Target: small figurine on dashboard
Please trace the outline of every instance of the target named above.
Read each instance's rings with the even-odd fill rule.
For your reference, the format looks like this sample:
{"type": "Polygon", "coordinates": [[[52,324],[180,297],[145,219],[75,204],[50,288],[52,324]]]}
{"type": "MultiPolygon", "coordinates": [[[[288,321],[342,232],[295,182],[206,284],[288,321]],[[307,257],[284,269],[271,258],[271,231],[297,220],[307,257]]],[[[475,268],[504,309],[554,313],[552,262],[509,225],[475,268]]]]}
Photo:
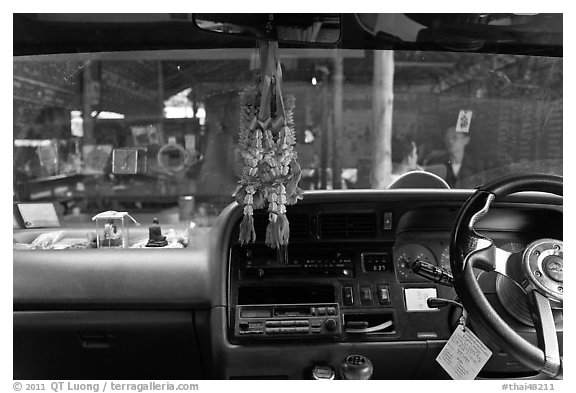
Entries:
{"type": "Polygon", "coordinates": [[[126,212],[107,211],[98,214],[91,218],[96,222],[96,240],[98,248],[108,247],[129,248],[129,227],[126,218],[131,219],[136,225],[140,224],[126,212]],[[105,221],[104,227],[100,227],[100,221],[105,221]]]}
{"type": "Polygon", "coordinates": [[[154,217],[153,223],[149,228],[149,240],[145,247],[165,247],[168,243],[165,236],[162,235],[161,230],[158,219],[154,217]]]}
{"type": "Polygon", "coordinates": [[[107,223],[104,226],[104,239],[108,240],[117,239],[118,237],[117,228],[112,219],[109,219],[107,223]]]}

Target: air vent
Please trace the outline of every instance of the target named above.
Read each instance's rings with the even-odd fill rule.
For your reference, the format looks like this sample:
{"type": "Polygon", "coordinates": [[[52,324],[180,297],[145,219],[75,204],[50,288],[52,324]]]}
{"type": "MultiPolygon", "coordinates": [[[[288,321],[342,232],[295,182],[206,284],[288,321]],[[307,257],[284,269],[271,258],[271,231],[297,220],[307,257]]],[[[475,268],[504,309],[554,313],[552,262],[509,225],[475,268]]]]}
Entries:
{"type": "MultiPolygon", "coordinates": [[[[289,221],[290,229],[290,238],[291,240],[308,238],[309,232],[309,224],[308,215],[304,214],[289,214],[287,216],[289,221]]],[[[254,224],[257,242],[264,242],[266,234],[266,229],[268,225],[268,213],[264,212],[258,212],[254,214],[254,224]]]]}
{"type": "Polygon", "coordinates": [[[309,232],[309,224],[308,215],[304,214],[289,214],[288,217],[290,225],[290,239],[304,239],[308,238],[309,232]]]}
{"type": "Polygon", "coordinates": [[[377,215],[374,213],[345,213],[341,214],[320,214],[319,219],[319,236],[323,239],[358,239],[375,238],[377,233],[377,215]]]}

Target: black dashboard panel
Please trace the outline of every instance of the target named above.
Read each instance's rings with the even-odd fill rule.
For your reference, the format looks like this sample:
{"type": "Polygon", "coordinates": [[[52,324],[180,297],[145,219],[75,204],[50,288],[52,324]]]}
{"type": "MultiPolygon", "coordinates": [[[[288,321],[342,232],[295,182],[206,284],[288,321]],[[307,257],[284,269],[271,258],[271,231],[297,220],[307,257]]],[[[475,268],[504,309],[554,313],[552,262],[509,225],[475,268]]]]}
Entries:
{"type": "MultiPolygon", "coordinates": [[[[211,300],[207,247],[176,250],[73,250],[13,251],[13,378],[18,379],[117,379],[122,380],[145,379],[195,379],[207,377],[196,332],[195,311],[209,308],[211,300]]],[[[16,230],[14,240],[24,242],[38,235],[37,230],[16,230]]],[[[84,235],[87,231],[77,230],[84,235]]]]}
{"type": "MultiPolygon", "coordinates": [[[[280,377],[295,378],[307,377],[303,370],[319,363],[339,367],[333,356],[319,356],[316,350],[331,346],[335,353],[370,353],[377,365],[387,364],[385,359],[398,344],[407,350],[396,364],[406,368],[401,372],[415,375],[424,368],[430,372],[427,378],[446,378],[433,360],[452,331],[460,312],[456,307],[427,310],[426,299],[431,296],[455,299],[453,288],[432,283],[412,273],[403,264],[407,258],[417,258],[450,270],[448,247],[452,225],[459,208],[471,193],[467,191],[397,191],[309,193],[301,203],[287,209],[291,225],[291,244],[280,252],[268,249],[263,245],[267,215],[255,215],[256,244],[241,246],[237,241],[241,210],[232,206],[223,215],[227,224],[218,235],[227,246],[220,255],[227,268],[222,307],[211,322],[221,326],[221,335],[214,336],[212,343],[216,357],[227,366],[222,376],[228,378],[257,377],[240,359],[268,359],[268,372],[280,377]],[[309,360],[302,356],[290,360],[285,356],[299,349],[310,355],[309,360]],[[380,348],[383,352],[374,354],[370,348],[380,348]],[[270,350],[276,354],[270,358],[270,350]]],[[[551,195],[523,193],[494,203],[488,216],[477,224],[479,231],[495,240],[498,246],[519,248],[538,238],[551,237],[562,239],[562,199],[551,195]]],[[[393,364],[387,371],[378,373],[379,378],[393,378],[401,373],[393,364]]]]}
{"type": "Polygon", "coordinates": [[[357,241],[343,244],[319,242],[312,247],[294,242],[287,248],[287,261],[279,261],[275,251],[269,249],[267,265],[254,260],[258,246],[235,246],[232,251],[231,301],[230,308],[232,342],[252,342],[264,339],[292,339],[313,338],[340,341],[383,341],[444,339],[449,336],[448,314],[451,309],[405,312],[405,293],[419,289],[433,290],[439,296],[452,298],[454,294],[450,288],[440,287],[430,283],[400,284],[396,278],[393,260],[393,243],[357,241]],[[257,332],[248,327],[245,332],[238,329],[238,324],[247,321],[238,319],[237,308],[260,304],[289,305],[301,304],[318,309],[316,313],[284,317],[273,314],[260,318],[252,318],[252,322],[261,321],[266,325],[298,320],[302,322],[309,321],[312,326],[306,331],[290,331],[285,334],[279,334],[265,326],[257,332]],[[335,322],[339,334],[335,335],[323,326],[313,327],[319,317],[331,315],[325,309],[327,303],[337,310],[331,318],[322,320],[323,324],[335,322]],[[375,266],[385,269],[373,271],[375,266]],[[258,263],[260,267],[250,266],[258,263]]]}
{"type": "Polygon", "coordinates": [[[198,379],[205,375],[195,333],[193,313],[184,311],[136,311],[132,310],[98,311],[16,311],[13,316],[13,379],[168,379],[198,379]]]}
{"type": "MultiPolygon", "coordinates": [[[[14,310],[75,310],[98,309],[110,310],[115,309],[177,309],[208,308],[211,302],[208,249],[204,246],[184,249],[150,250],[133,249],[123,250],[82,250],[14,251],[13,292],[14,310]]],[[[17,230],[14,235],[15,240],[25,242],[39,234],[41,230],[17,230]]],[[[77,233],[84,237],[87,230],[68,230],[73,235],[77,233]]]]}

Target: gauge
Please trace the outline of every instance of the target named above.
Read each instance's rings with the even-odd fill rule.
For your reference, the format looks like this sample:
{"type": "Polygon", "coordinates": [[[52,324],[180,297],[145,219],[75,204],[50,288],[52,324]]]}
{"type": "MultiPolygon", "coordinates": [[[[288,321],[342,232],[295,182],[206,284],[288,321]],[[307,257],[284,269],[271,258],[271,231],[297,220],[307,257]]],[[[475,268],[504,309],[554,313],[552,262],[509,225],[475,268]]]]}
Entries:
{"type": "Polygon", "coordinates": [[[449,250],[449,246],[446,246],[443,250],[440,256],[440,267],[444,268],[447,271],[451,273],[450,254],[449,250]]]}
{"type": "Polygon", "coordinates": [[[525,249],[526,245],[525,243],[516,241],[511,241],[513,242],[508,242],[502,245],[500,248],[505,251],[513,253],[517,253],[521,252],[525,249]]]}
{"type": "Polygon", "coordinates": [[[406,244],[396,249],[394,254],[395,258],[395,265],[397,277],[400,282],[427,282],[427,279],[424,278],[417,275],[412,272],[412,264],[417,260],[436,265],[436,259],[431,251],[423,245],[412,243],[414,244],[406,244]]]}
{"type": "Polygon", "coordinates": [[[387,253],[362,253],[361,258],[363,266],[365,272],[383,272],[392,270],[391,261],[391,256],[387,253]]]}

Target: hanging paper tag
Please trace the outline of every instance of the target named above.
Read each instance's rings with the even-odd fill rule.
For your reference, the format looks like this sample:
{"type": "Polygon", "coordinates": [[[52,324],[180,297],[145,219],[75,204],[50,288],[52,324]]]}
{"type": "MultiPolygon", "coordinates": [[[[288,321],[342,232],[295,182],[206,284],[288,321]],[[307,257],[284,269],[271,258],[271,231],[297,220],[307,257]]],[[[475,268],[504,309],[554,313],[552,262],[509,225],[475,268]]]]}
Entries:
{"type": "Polygon", "coordinates": [[[460,110],[459,113],[455,131],[458,132],[467,133],[469,132],[473,111],[471,110],[460,110]]]}
{"type": "Polygon", "coordinates": [[[454,332],[442,350],[437,357],[436,360],[453,379],[458,380],[472,380],[477,376],[492,354],[492,353],[480,339],[468,328],[464,328],[464,326],[459,324],[454,332]]]}

